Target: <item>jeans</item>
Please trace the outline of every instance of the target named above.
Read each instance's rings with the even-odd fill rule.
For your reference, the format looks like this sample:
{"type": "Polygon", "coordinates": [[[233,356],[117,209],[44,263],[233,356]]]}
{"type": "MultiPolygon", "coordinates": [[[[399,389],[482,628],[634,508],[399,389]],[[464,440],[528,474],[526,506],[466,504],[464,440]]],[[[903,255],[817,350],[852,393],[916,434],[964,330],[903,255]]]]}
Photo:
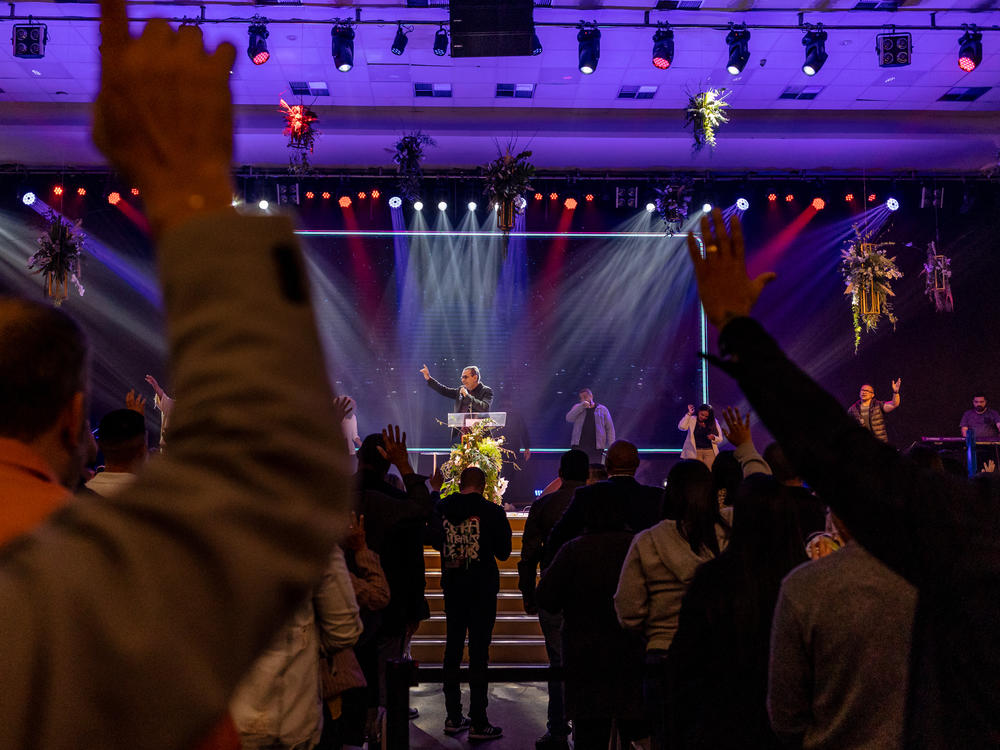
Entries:
{"type": "Polygon", "coordinates": [[[667,649],[651,649],[646,652],[643,681],[643,695],[646,720],[651,731],[651,750],[663,750],[667,747],[668,729],[667,719],[669,694],[669,685],[667,669],[667,649]]]}
{"type": "MultiPolygon", "coordinates": [[[[548,697],[547,728],[550,734],[557,737],[569,737],[569,729],[565,713],[565,690],[563,680],[550,678],[548,682],[548,697]]],[[[538,614],[540,625],[544,635],[546,651],[551,668],[562,669],[562,634],[563,618],[561,614],[553,613],[539,609],[538,614]]]]}
{"type": "Polygon", "coordinates": [[[470,702],[470,717],[474,725],[487,724],[488,684],[487,671],[490,645],[496,617],[497,591],[494,587],[475,580],[466,580],[444,586],[444,596],[447,630],[443,667],[443,691],[445,696],[447,716],[454,719],[462,716],[460,677],[460,667],[467,634],[468,635],[470,702]]]}

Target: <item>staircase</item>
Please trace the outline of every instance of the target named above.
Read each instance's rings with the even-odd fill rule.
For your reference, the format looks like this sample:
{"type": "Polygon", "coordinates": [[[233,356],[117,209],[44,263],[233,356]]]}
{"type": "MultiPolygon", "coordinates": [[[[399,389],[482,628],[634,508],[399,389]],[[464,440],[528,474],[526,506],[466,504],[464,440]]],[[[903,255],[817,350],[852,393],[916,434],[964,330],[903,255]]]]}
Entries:
{"type": "MultiPolygon", "coordinates": [[[[497,616],[490,652],[490,665],[529,666],[544,667],[548,665],[543,636],[536,616],[525,614],[518,586],[517,564],[520,560],[521,540],[527,512],[507,512],[513,532],[513,550],[509,560],[500,563],[500,590],[497,603],[497,616]]],[[[441,587],[440,553],[430,547],[425,547],[424,554],[427,587],[426,596],[431,612],[430,619],[422,622],[411,643],[411,657],[423,666],[432,667],[441,665],[443,659],[446,631],[443,594],[441,587]]],[[[467,660],[467,649],[463,659],[463,665],[467,660]]]]}

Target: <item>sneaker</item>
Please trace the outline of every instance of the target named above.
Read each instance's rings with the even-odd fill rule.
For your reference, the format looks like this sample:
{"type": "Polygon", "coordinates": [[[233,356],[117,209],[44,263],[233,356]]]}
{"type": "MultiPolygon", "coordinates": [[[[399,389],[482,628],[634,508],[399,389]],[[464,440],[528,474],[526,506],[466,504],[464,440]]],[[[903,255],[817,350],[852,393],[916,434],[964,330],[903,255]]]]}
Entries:
{"type": "Polygon", "coordinates": [[[454,719],[452,718],[447,718],[445,722],[444,733],[451,736],[455,735],[468,729],[471,725],[471,721],[468,717],[460,716],[454,719]]]}
{"type": "Polygon", "coordinates": [[[468,739],[473,740],[490,740],[502,737],[502,728],[487,723],[480,725],[473,725],[469,732],[468,739]]]}
{"type": "Polygon", "coordinates": [[[543,736],[537,739],[535,744],[536,750],[569,750],[568,736],[563,736],[555,735],[550,732],[546,732],[543,736]]]}

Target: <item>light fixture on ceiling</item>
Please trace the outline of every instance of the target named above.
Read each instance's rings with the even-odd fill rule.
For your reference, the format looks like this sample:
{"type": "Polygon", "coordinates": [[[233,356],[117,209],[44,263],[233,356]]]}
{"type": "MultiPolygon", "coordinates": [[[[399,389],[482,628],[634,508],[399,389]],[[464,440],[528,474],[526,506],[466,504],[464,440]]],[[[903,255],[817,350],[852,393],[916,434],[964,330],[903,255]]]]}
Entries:
{"type": "Polygon", "coordinates": [[[424,207],[423,201],[417,200],[413,202],[413,208],[417,211],[421,211],[424,207]]]}
{"type": "Polygon", "coordinates": [[[438,209],[443,212],[447,210],[448,206],[447,202],[442,200],[438,204],[438,209]]]}
{"type": "Polygon", "coordinates": [[[970,27],[963,25],[965,32],[959,41],[959,47],[958,64],[961,70],[965,72],[970,72],[976,69],[982,60],[983,49],[982,48],[982,34],[978,32],[975,26],[970,27]]]}
{"type": "Polygon", "coordinates": [[[400,208],[402,205],[402,199],[397,196],[392,196],[388,201],[390,208],[400,208]]]}
{"type": "Polygon", "coordinates": [[[474,201],[470,201],[467,205],[468,211],[473,212],[477,210],[477,203],[474,201]]]}
{"type": "Polygon", "coordinates": [[[397,30],[391,46],[391,53],[398,56],[403,54],[408,42],[408,33],[413,31],[413,27],[398,23],[397,30]]]}
{"type": "Polygon", "coordinates": [[[889,211],[894,212],[898,210],[900,206],[899,202],[895,197],[891,197],[887,199],[886,204],[885,204],[889,211]]]}
{"type": "Polygon", "coordinates": [[[737,209],[744,212],[748,210],[750,206],[749,201],[745,198],[741,197],[737,199],[736,204],[737,209]]]}
{"type": "Polygon", "coordinates": [[[601,34],[596,24],[581,22],[579,26],[580,30],[578,34],[578,59],[580,72],[588,75],[594,73],[597,67],[600,56],[600,42],[601,34]]]}
{"type": "Polygon", "coordinates": [[[444,56],[448,53],[449,39],[448,33],[443,24],[435,34],[433,46],[433,51],[436,56],[444,56]]]}
{"type": "Polygon", "coordinates": [[[336,23],[331,32],[332,42],[332,54],[335,65],[340,72],[349,72],[354,66],[354,43],[355,33],[349,22],[336,23]]]}
{"type": "Polygon", "coordinates": [[[668,69],[672,64],[674,56],[674,32],[666,25],[659,27],[655,33],[653,39],[652,64],[659,69],[668,69]]]}
{"type": "Polygon", "coordinates": [[[46,43],[48,38],[46,24],[31,23],[29,18],[29,24],[17,24],[13,26],[12,40],[14,57],[28,59],[39,59],[44,57],[46,43]]]}
{"type": "Polygon", "coordinates": [[[269,35],[266,26],[268,20],[258,16],[253,19],[248,29],[249,43],[248,41],[247,55],[255,65],[261,65],[267,62],[270,56],[268,49],[266,40],[269,35]]]}
{"type": "Polygon", "coordinates": [[[822,24],[818,24],[815,29],[810,29],[803,35],[802,42],[806,49],[805,58],[802,69],[806,75],[813,76],[822,68],[828,57],[825,47],[825,42],[828,34],[822,30],[822,24]]]}
{"type": "Polygon", "coordinates": [[[730,30],[726,38],[726,42],[729,48],[729,57],[727,71],[732,75],[738,75],[743,71],[749,59],[749,44],[750,34],[745,24],[737,25],[730,22],[730,30]]]}

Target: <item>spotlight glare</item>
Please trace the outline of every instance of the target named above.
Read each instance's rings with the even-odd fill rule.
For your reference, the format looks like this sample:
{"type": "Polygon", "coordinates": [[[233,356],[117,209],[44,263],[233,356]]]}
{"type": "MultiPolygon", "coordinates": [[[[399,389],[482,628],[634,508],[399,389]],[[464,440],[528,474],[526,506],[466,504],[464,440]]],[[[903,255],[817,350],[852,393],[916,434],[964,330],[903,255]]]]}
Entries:
{"type": "Polygon", "coordinates": [[[790,203],[794,201],[794,195],[789,193],[788,195],[787,193],[784,199],[786,203],[790,203]]]}
{"type": "Polygon", "coordinates": [[[362,191],[358,193],[358,199],[360,200],[364,200],[367,196],[367,194],[363,191],[362,191]]]}
{"type": "Polygon", "coordinates": [[[401,207],[402,203],[402,199],[397,196],[391,196],[388,202],[391,208],[397,208],[401,207]]]}
{"type": "Polygon", "coordinates": [[[307,191],[305,194],[305,198],[309,200],[310,200],[314,199],[315,195],[312,191],[307,191]]]}
{"type": "Polygon", "coordinates": [[[62,196],[64,192],[63,186],[59,185],[55,185],[52,189],[53,195],[57,196],[62,196]]]}
{"type": "Polygon", "coordinates": [[[543,199],[543,195],[539,192],[534,193],[534,198],[537,202],[538,201],[543,199]]]}
{"type": "Polygon", "coordinates": [[[323,200],[329,200],[331,197],[331,193],[326,191],[324,191],[321,196],[323,200]]]}
{"type": "Polygon", "coordinates": [[[473,212],[477,210],[477,206],[476,202],[472,201],[470,201],[467,205],[469,212],[473,212]]]}
{"type": "Polygon", "coordinates": [[[900,205],[897,199],[890,197],[886,202],[886,206],[890,211],[894,212],[899,209],[900,205]]]}
{"type": "Polygon", "coordinates": [[[777,195],[773,192],[768,194],[767,198],[769,202],[776,202],[777,200],[777,195]]]}
{"type": "Polygon", "coordinates": [[[702,207],[702,211],[705,213],[709,213],[711,212],[713,207],[711,203],[707,202],[705,203],[704,203],[702,207]]]}
{"type": "Polygon", "coordinates": [[[876,202],[877,197],[875,193],[872,193],[867,196],[868,203],[876,202]]]}
{"type": "Polygon", "coordinates": [[[727,70],[731,75],[738,75],[743,71],[749,59],[749,45],[750,33],[744,24],[738,25],[732,24],[725,41],[729,47],[729,58],[727,70]]]}
{"type": "Polygon", "coordinates": [[[737,199],[736,204],[737,208],[741,211],[746,211],[749,209],[750,205],[748,200],[742,197],[737,199]]]}
{"type": "Polygon", "coordinates": [[[585,200],[588,202],[593,202],[594,200],[594,195],[590,193],[589,193],[585,195],[585,200]]]}
{"type": "Polygon", "coordinates": [[[262,210],[267,210],[269,207],[269,202],[265,199],[261,199],[258,204],[259,209],[262,210]]]}
{"type": "Polygon", "coordinates": [[[802,69],[806,75],[813,76],[822,68],[828,57],[825,47],[825,42],[828,34],[822,30],[822,24],[818,24],[816,29],[807,31],[802,38],[802,44],[806,47],[805,59],[802,69]]]}
{"type": "Polygon", "coordinates": [[[852,202],[856,199],[853,193],[846,193],[844,197],[845,202],[852,202]]]}
{"type": "Polygon", "coordinates": [[[85,197],[87,193],[87,191],[85,187],[79,187],[76,192],[77,192],[77,195],[81,197],[85,197]]]}
{"type": "Polygon", "coordinates": [[[133,187],[130,192],[133,196],[138,197],[140,194],[139,188],[133,187]]]}
{"type": "Polygon", "coordinates": [[[370,193],[372,199],[378,199],[380,196],[380,191],[377,189],[373,189],[370,193]]]}
{"type": "Polygon", "coordinates": [[[970,72],[976,69],[982,60],[982,34],[976,30],[974,25],[971,30],[967,29],[959,41],[960,49],[959,47],[958,65],[961,70],[965,72],[970,72]]]}
{"type": "Polygon", "coordinates": [[[578,36],[578,59],[580,72],[586,75],[594,74],[600,57],[600,40],[601,34],[596,25],[588,24],[581,24],[578,36]]]}
{"type": "Polygon", "coordinates": [[[353,68],[354,60],[354,44],[355,32],[349,24],[338,24],[331,30],[332,44],[331,52],[335,65],[340,72],[348,72],[353,68]]]}
{"type": "Polygon", "coordinates": [[[418,200],[413,203],[413,207],[416,211],[420,211],[424,208],[424,204],[422,203],[423,202],[418,200]]]}
{"type": "Polygon", "coordinates": [[[565,208],[569,210],[576,210],[578,203],[575,198],[570,197],[565,199],[564,204],[565,208]]]}
{"type": "Polygon", "coordinates": [[[449,38],[447,30],[442,25],[435,34],[433,46],[433,51],[436,56],[444,56],[447,54],[449,43],[449,38]]]}
{"type": "Polygon", "coordinates": [[[656,209],[656,207],[654,203],[650,202],[646,204],[645,208],[648,213],[653,213],[656,209]]]}
{"type": "Polygon", "coordinates": [[[109,204],[113,206],[117,206],[122,200],[120,193],[116,191],[110,192],[107,199],[109,204]]]}
{"type": "Polygon", "coordinates": [[[811,204],[814,209],[818,211],[824,209],[826,204],[824,199],[820,198],[821,197],[817,197],[812,200],[811,204]]]}
{"type": "Polygon", "coordinates": [[[553,192],[549,194],[550,201],[551,200],[557,200],[558,198],[558,193],[554,192],[553,192]]]}
{"type": "Polygon", "coordinates": [[[438,207],[439,211],[446,211],[448,207],[448,204],[444,201],[443,200],[438,203],[438,207]]]}
{"type": "Polygon", "coordinates": [[[266,27],[267,19],[255,18],[255,22],[250,25],[248,29],[249,42],[248,43],[247,54],[254,65],[261,65],[265,63],[269,60],[269,53],[266,41],[269,35],[266,27]]]}
{"type": "Polygon", "coordinates": [[[22,199],[22,203],[26,206],[30,206],[35,203],[36,199],[35,193],[28,191],[23,194],[22,199]]]}
{"type": "Polygon", "coordinates": [[[352,205],[352,201],[350,197],[345,194],[338,199],[338,203],[340,207],[345,209],[350,207],[352,205]]]}
{"type": "Polygon", "coordinates": [[[407,45],[408,41],[407,33],[402,23],[398,23],[397,30],[391,46],[391,50],[392,54],[399,56],[403,54],[407,45]]]}
{"type": "Polygon", "coordinates": [[[657,68],[663,70],[667,69],[671,66],[674,56],[674,32],[668,28],[659,28],[654,35],[653,40],[652,65],[657,68]]]}

